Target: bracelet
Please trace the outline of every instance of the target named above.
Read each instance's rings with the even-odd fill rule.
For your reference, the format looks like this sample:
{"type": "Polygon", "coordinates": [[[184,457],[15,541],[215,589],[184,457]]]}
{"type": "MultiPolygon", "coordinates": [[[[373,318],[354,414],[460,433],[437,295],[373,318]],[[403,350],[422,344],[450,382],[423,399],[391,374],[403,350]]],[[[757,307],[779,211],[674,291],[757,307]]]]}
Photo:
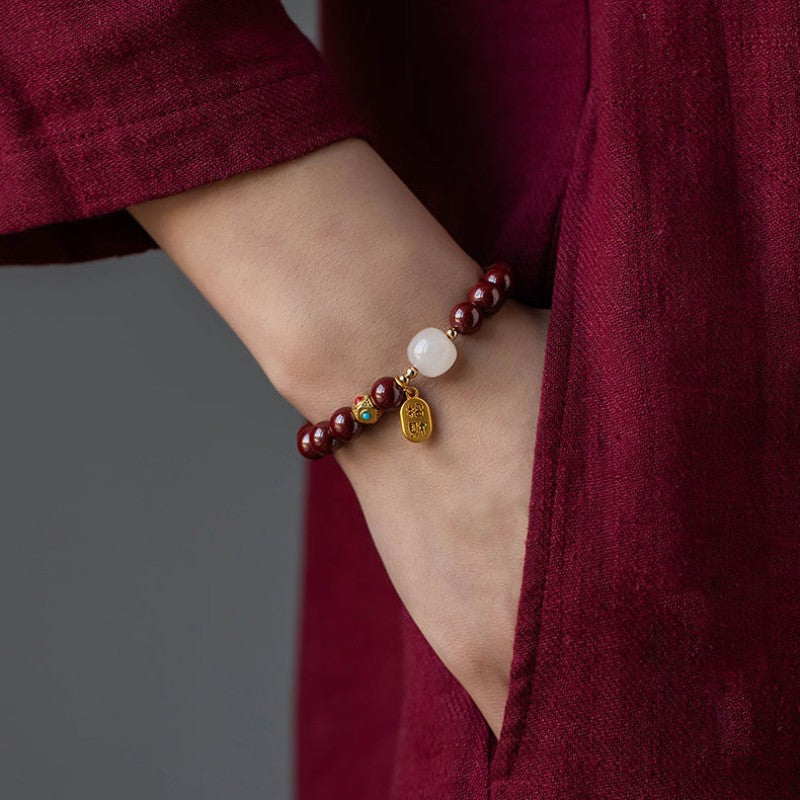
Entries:
{"type": "Polygon", "coordinates": [[[457,351],[454,342],[459,335],[471,335],[481,327],[484,318],[496,313],[514,289],[513,271],[506,262],[497,262],[484,272],[483,278],[470,289],[467,301],[455,305],[450,313],[450,327],[445,331],[431,327],[419,331],[409,342],[407,353],[411,365],[399,375],[379,378],[373,385],[369,393],[356,396],[351,405],[337,408],[328,420],[316,423],[304,422],[297,434],[297,447],[302,456],[311,459],[318,459],[334,452],[344,443],[358,436],[365,427],[377,423],[385,412],[399,408],[401,427],[405,438],[412,442],[426,441],[433,433],[433,420],[429,404],[421,397],[418,389],[410,384],[418,375],[437,377],[447,371],[455,362],[457,351]]]}

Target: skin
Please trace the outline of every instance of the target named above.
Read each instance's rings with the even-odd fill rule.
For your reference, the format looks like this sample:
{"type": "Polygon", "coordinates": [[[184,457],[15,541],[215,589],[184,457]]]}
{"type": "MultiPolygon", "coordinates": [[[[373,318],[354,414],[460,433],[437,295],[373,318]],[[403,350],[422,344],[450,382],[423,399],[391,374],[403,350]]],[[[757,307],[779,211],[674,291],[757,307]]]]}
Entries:
{"type": "MultiPolygon", "coordinates": [[[[413,334],[425,326],[448,327],[448,312],[482,273],[367,144],[359,140],[346,140],[277,166],[132,207],[130,211],[180,267],[243,341],[279,392],[309,420],[320,420],[370,386],[377,377],[398,373],[407,366],[405,346],[413,334]]],[[[548,313],[508,301],[498,316],[489,320],[475,336],[458,338],[459,356],[454,367],[442,377],[414,381],[433,410],[436,431],[425,444],[411,444],[402,437],[397,419],[386,419],[334,455],[353,484],[380,556],[404,604],[433,649],[473,699],[495,734],[499,737],[506,699],[527,527],[530,479],[548,313]]]]}

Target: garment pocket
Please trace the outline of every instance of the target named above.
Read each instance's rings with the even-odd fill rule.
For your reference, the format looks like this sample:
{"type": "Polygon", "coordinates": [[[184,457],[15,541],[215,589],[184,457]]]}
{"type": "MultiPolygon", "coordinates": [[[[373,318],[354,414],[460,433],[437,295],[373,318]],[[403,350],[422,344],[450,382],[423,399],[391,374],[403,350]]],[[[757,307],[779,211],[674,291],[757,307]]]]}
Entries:
{"type": "Polygon", "coordinates": [[[494,784],[512,775],[515,763],[530,717],[535,711],[532,706],[536,687],[537,659],[550,560],[551,535],[559,474],[559,459],[564,401],[568,384],[571,334],[571,293],[563,291],[556,281],[551,312],[546,337],[538,419],[534,434],[534,453],[529,501],[529,516],[525,552],[514,637],[509,688],[499,740],[490,740],[488,772],[489,789],[488,796],[492,798],[494,784]]]}

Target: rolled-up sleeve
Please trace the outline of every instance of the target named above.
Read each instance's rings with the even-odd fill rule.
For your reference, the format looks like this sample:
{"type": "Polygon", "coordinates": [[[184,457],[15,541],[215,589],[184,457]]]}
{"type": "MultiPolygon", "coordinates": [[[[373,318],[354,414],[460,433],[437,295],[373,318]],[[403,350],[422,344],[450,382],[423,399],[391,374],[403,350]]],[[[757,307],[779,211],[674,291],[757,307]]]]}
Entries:
{"type": "Polygon", "coordinates": [[[82,260],[138,251],[155,245],[123,209],[130,205],[287,160],[343,138],[368,135],[311,44],[289,20],[279,2],[267,0],[22,0],[2,4],[0,47],[0,263],[45,263],[82,260]]]}

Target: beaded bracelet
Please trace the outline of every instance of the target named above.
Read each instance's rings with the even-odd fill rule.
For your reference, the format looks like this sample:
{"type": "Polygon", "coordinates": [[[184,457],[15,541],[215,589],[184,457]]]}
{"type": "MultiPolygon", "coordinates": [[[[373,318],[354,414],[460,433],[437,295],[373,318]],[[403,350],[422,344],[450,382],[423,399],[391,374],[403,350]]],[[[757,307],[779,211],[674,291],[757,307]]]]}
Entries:
{"type": "Polygon", "coordinates": [[[344,443],[356,437],[367,426],[377,423],[385,412],[399,408],[401,427],[405,438],[412,442],[426,441],[433,433],[433,420],[429,404],[421,397],[418,389],[410,384],[417,376],[438,377],[449,369],[455,361],[457,352],[454,342],[459,335],[473,335],[481,326],[484,318],[496,313],[513,290],[513,276],[510,266],[505,262],[497,262],[484,272],[483,278],[470,289],[467,301],[455,305],[450,313],[450,327],[445,331],[431,327],[419,331],[409,342],[407,353],[411,365],[399,375],[379,378],[373,385],[369,393],[356,396],[351,406],[338,407],[327,421],[303,424],[297,433],[297,448],[305,458],[317,459],[332,453],[344,443]]]}

